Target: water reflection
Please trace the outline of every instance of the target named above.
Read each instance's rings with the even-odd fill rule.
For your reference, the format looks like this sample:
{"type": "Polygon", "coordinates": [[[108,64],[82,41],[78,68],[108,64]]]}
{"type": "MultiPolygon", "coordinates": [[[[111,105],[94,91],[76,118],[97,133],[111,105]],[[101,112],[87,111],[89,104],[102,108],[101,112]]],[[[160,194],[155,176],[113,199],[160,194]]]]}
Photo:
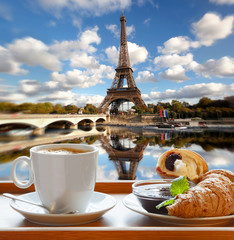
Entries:
{"type": "Polygon", "coordinates": [[[136,144],[132,141],[136,138],[128,138],[127,136],[119,135],[115,134],[108,137],[102,136],[98,137],[101,142],[103,147],[108,155],[110,161],[111,160],[112,161],[115,167],[118,174],[118,179],[121,180],[132,180],[136,178],[136,173],[138,166],[139,162],[141,161],[143,157],[143,153],[147,145],[147,143],[142,143],[136,144]]]}
{"type": "MultiPolygon", "coordinates": [[[[98,180],[105,180],[158,179],[160,178],[155,171],[155,167],[159,156],[164,152],[172,148],[184,148],[195,151],[201,155],[208,162],[209,169],[222,168],[234,171],[234,131],[211,131],[207,130],[191,131],[174,131],[166,132],[154,131],[148,132],[141,128],[113,128],[106,129],[101,126],[98,134],[80,137],[80,133],[76,130],[70,130],[65,135],[60,133],[50,132],[46,135],[50,142],[55,142],[62,143],[66,142],[71,143],[83,143],[92,144],[99,147],[99,151],[98,180]]],[[[28,140],[28,147],[21,149],[21,148],[8,151],[2,151],[0,154],[0,180],[10,180],[10,171],[13,160],[19,156],[25,155],[28,156],[30,147],[33,146],[33,140],[28,140]]],[[[24,179],[27,174],[27,169],[22,165],[18,174],[24,179]]]]}

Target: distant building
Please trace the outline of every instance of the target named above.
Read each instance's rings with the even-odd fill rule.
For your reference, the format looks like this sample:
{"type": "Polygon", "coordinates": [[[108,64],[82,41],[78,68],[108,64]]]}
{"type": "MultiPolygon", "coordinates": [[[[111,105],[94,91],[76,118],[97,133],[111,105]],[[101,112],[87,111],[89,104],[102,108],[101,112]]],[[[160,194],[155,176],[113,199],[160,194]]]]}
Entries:
{"type": "Polygon", "coordinates": [[[84,108],[80,108],[78,112],[78,114],[82,115],[84,111],[84,108]]]}

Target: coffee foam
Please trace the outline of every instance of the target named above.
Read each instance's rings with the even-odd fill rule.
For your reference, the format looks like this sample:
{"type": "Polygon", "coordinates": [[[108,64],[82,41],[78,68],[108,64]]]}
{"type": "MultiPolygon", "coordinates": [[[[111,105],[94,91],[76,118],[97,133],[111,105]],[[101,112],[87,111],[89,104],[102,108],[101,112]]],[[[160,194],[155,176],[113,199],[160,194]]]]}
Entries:
{"type": "Polygon", "coordinates": [[[61,149],[55,150],[48,150],[45,149],[37,151],[40,153],[49,154],[75,154],[73,152],[65,150],[59,150],[61,149]]]}
{"type": "Polygon", "coordinates": [[[76,149],[72,148],[52,148],[50,149],[42,149],[37,151],[40,153],[47,154],[51,154],[66,155],[77,154],[81,153],[90,152],[89,150],[76,149]]]}

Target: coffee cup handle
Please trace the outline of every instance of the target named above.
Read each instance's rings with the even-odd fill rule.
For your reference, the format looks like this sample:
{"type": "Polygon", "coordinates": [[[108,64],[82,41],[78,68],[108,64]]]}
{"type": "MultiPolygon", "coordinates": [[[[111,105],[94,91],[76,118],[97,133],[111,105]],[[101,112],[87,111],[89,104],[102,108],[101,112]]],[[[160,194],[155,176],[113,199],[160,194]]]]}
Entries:
{"type": "Polygon", "coordinates": [[[25,156],[21,156],[14,160],[13,163],[11,170],[11,176],[14,183],[17,187],[24,189],[29,187],[33,184],[34,180],[34,177],[33,172],[31,166],[31,159],[29,157],[25,156]],[[29,181],[25,182],[20,181],[17,176],[16,171],[16,167],[18,163],[18,162],[22,161],[26,162],[29,168],[29,181]]]}

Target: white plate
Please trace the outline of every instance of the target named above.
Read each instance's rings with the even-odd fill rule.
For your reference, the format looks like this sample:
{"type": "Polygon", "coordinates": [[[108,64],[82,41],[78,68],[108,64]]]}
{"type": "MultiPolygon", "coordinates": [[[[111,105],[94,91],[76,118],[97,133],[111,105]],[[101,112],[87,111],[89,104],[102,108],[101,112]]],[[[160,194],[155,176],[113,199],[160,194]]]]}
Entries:
{"type": "MultiPolygon", "coordinates": [[[[34,223],[46,225],[66,226],[67,225],[78,225],[93,222],[97,220],[106,212],[115,206],[116,200],[112,196],[102,193],[94,192],[87,210],[85,213],[67,214],[49,214],[42,208],[32,205],[15,200],[10,200],[10,206],[15,210],[21,214],[28,220],[34,223]]],[[[34,192],[19,196],[20,198],[28,200],[39,203],[40,201],[37,194],[34,192]]]]}
{"type": "Polygon", "coordinates": [[[128,194],[123,200],[123,204],[128,208],[136,212],[150,217],[161,222],[167,223],[175,225],[199,226],[222,225],[226,225],[229,224],[233,221],[234,217],[234,215],[222,216],[218,217],[214,217],[194,218],[183,218],[172,216],[159,214],[151,213],[148,212],[143,208],[134,194],[128,194]]]}

